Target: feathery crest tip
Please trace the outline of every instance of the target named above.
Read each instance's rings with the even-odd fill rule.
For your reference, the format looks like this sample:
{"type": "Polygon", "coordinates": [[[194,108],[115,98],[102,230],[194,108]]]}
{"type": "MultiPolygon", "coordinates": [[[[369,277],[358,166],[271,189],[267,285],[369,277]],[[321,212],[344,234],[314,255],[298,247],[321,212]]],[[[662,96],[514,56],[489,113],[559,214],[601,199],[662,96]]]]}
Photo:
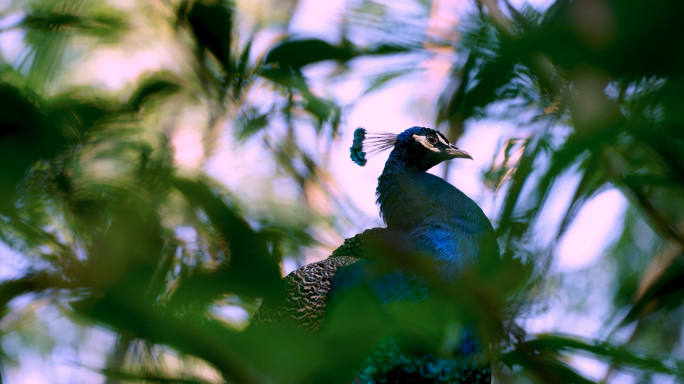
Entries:
{"type": "Polygon", "coordinates": [[[357,128],[354,133],[354,137],[352,147],[350,147],[350,156],[353,162],[361,166],[365,166],[367,162],[366,156],[384,151],[385,150],[394,147],[397,141],[397,135],[392,133],[376,132],[367,131],[365,128],[357,128]]]}

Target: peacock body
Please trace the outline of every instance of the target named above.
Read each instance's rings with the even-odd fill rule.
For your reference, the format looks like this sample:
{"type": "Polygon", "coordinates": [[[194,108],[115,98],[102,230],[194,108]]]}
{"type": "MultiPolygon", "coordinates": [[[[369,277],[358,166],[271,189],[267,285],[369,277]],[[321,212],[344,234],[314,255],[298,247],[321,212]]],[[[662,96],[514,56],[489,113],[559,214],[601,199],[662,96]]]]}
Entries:
{"type": "MultiPolygon", "coordinates": [[[[334,305],[337,297],[347,291],[362,286],[369,287],[383,306],[399,302],[419,303],[430,299],[430,290],[426,281],[412,271],[398,267],[380,274],[374,267],[373,255],[368,254],[366,244],[372,241],[389,244],[401,254],[427,256],[437,266],[441,279],[452,281],[477,262],[478,258],[486,254],[498,254],[498,247],[493,239],[493,229],[489,220],[477,204],[448,182],[426,171],[443,161],[455,158],[471,158],[469,154],[455,147],[441,133],[428,128],[412,127],[398,135],[386,134],[370,134],[361,128],[357,129],[351,151],[352,160],[363,167],[367,154],[392,148],[376,190],[377,200],[386,228],[374,228],[345,241],[328,259],[302,267],[286,277],[287,297],[285,302],[275,304],[263,303],[252,323],[283,321],[294,323],[316,333],[323,322],[327,306],[334,305]]],[[[438,383],[490,383],[490,366],[471,366],[470,356],[483,350],[472,324],[464,327],[457,357],[448,359],[429,354],[406,354],[396,339],[392,338],[383,341],[354,379],[354,383],[401,383],[405,382],[438,383]]]]}

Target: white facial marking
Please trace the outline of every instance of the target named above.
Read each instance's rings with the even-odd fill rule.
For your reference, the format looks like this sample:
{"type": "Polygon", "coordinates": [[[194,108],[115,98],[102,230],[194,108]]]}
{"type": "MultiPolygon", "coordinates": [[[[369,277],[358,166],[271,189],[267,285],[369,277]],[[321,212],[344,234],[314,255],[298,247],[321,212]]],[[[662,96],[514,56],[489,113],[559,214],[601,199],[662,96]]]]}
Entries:
{"type": "Polygon", "coordinates": [[[441,135],[436,135],[441,143],[447,146],[449,145],[444,139],[441,135]]]}
{"type": "Polygon", "coordinates": [[[429,143],[427,141],[426,137],[417,135],[414,134],[413,137],[416,141],[420,143],[425,147],[435,152],[441,152],[440,150],[429,143]]]}

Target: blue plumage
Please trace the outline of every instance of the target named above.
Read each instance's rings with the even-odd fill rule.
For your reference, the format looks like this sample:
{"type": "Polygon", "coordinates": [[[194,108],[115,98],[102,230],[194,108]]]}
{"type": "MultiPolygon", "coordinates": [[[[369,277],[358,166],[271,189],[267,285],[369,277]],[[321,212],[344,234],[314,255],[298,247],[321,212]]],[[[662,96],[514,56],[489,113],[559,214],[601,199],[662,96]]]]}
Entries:
{"type": "MultiPolygon", "coordinates": [[[[408,254],[421,254],[429,257],[436,262],[444,279],[453,280],[474,264],[486,253],[498,255],[498,247],[494,240],[492,224],[477,204],[456,188],[444,180],[425,171],[445,160],[456,158],[471,158],[469,154],[456,148],[440,133],[429,128],[413,127],[390,139],[385,136],[384,148],[391,140],[393,149],[378,180],[376,193],[381,215],[387,226],[381,240],[408,254]]],[[[398,269],[379,275],[370,268],[373,263],[372,258],[339,269],[332,283],[331,299],[348,289],[362,285],[370,286],[380,302],[386,305],[395,302],[422,302],[430,296],[426,281],[408,270],[398,269]]],[[[355,133],[351,154],[352,160],[362,166],[366,163],[365,154],[362,150],[367,137],[365,129],[358,129],[355,133]]],[[[444,366],[448,372],[450,363],[443,359],[428,356],[418,359],[403,356],[389,359],[397,364],[401,361],[433,361],[428,366],[444,366]]],[[[462,354],[471,354],[477,344],[475,333],[464,334],[460,349],[462,354]]],[[[367,370],[377,370],[379,366],[389,364],[385,353],[385,357],[372,357],[367,370]]],[[[405,372],[421,370],[416,364],[401,363],[405,372]]],[[[469,379],[463,382],[484,382],[481,374],[476,381],[469,379]]],[[[433,372],[434,378],[446,372],[433,372]]]]}
{"type": "Polygon", "coordinates": [[[365,158],[366,153],[363,150],[363,142],[365,139],[366,130],[362,128],[357,128],[354,133],[354,137],[352,147],[350,147],[350,156],[353,161],[360,166],[364,166],[368,162],[365,158]]]}
{"type": "MultiPolygon", "coordinates": [[[[426,171],[443,161],[453,158],[470,158],[470,155],[454,146],[439,132],[429,128],[413,127],[396,136],[394,147],[378,180],[376,195],[381,215],[387,226],[384,241],[403,244],[404,251],[424,254],[440,262],[446,275],[455,278],[459,271],[476,261],[484,241],[493,234],[493,228],[489,220],[478,205],[459,190],[444,180],[426,171]],[[434,144],[429,143],[427,137],[431,137],[434,144]]],[[[362,143],[366,131],[358,128],[355,133],[355,143],[362,143]]],[[[490,244],[489,252],[495,251],[496,245],[490,244]]]]}

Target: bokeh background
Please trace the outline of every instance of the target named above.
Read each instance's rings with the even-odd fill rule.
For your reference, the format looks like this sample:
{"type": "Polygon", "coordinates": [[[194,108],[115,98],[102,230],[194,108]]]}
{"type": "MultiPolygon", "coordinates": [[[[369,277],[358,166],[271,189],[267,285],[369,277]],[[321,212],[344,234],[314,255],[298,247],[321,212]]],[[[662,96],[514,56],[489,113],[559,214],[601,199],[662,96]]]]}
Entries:
{"type": "MultiPolygon", "coordinates": [[[[355,0],[246,1],[195,0],[0,0],[0,366],[3,383],[109,383],[128,382],[201,383],[344,382],[368,348],[363,342],[335,354],[332,340],[314,340],[287,328],[256,334],[243,331],[262,298],[277,290],[279,278],[302,265],[326,258],[345,238],[381,224],[373,193],[388,153],[375,155],[363,169],[350,162],[348,152],[355,127],[398,133],[413,125],[439,129],[476,159],[452,161],[431,169],[475,200],[495,224],[505,263],[498,275],[479,276],[474,289],[455,291],[457,298],[486,287],[487,317],[505,330],[490,338],[496,382],[675,383],[683,381],[683,312],[684,116],[679,111],[683,99],[684,41],[678,19],[683,7],[675,1],[592,0],[554,1],[441,0],[385,1],[355,0]]],[[[432,343],[446,344],[461,316],[429,322],[432,343]]],[[[335,337],[380,339],[370,320],[368,334],[342,328],[335,337]]],[[[448,300],[444,307],[468,308],[448,300]]]]}

